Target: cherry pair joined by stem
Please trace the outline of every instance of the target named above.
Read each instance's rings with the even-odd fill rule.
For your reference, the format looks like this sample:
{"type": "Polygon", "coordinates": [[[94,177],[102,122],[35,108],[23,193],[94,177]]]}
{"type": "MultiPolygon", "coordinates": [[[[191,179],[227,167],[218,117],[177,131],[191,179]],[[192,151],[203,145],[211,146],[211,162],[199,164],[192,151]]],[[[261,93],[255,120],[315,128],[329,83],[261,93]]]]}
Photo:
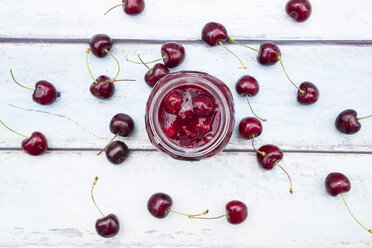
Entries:
{"type": "Polygon", "coordinates": [[[347,204],[343,195],[343,193],[350,191],[351,187],[351,184],[349,180],[344,174],[336,172],[332,173],[331,173],[326,177],[325,182],[325,187],[327,191],[330,195],[335,197],[339,194],[340,194],[342,198],[347,209],[356,222],[360,225],[366,230],[370,233],[372,233],[372,229],[367,228],[358,221],[351,211],[347,204]]]}
{"type": "Polygon", "coordinates": [[[365,119],[371,117],[372,117],[372,115],[367,116],[358,118],[357,116],[357,112],[352,109],[348,109],[343,111],[337,116],[335,123],[336,128],[341,132],[347,134],[354,134],[358,132],[360,130],[361,126],[359,120],[365,119]]]}
{"type": "Polygon", "coordinates": [[[107,99],[113,96],[115,91],[115,87],[114,82],[121,81],[136,81],[131,79],[117,79],[120,72],[120,65],[117,59],[112,55],[110,51],[113,45],[112,39],[108,36],[104,34],[97,34],[92,37],[89,42],[90,47],[86,51],[86,62],[89,73],[93,80],[93,82],[90,87],[90,91],[92,95],[98,98],[103,99],[107,99]],[[95,79],[93,75],[89,66],[88,60],[90,51],[96,56],[100,58],[104,57],[108,54],[116,61],[118,68],[117,73],[114,78],[110,78],[105,75],[101,75],[95,79]]]}
{"type": "Polygon", "coordinates": [[[307,0],[289,0],[286,5],[286,13],[293,19],[298,22],[303,22],[307,20],[310,16],[312,11],[312,8],[310,2],[307,0]]]}
{"type": "Polygon", "coordinates": [[[30,155],[37,156],[42,154],[46,152],[48,148],[48,143],[46,137],[40,132],[33,132],[30,137],[24,135],[15,131],[7,126],[5,123],[0,120],[0,123],[4,126],[9,130],[16,134],[25,138],[26,139],[22,141],[22,148],[26,153],[30,155]]]}
{"type": "Polygon", "coordinates": [[[33,101],[34,101],[42,105],[48,105],[53,103],[60,95],[57,91],[53,84],[47,81],[43,80],[38,81],[35,85],[35,88],[30,88],[23,85],[22,85],[15,80],[12,70],[10,70],[10,73],[13,80],[16,84],[26,89],[33,91],[32,97],[33,101]]]}
{"type": "Polygon", "coordinates": [[[121,141],[113,141],[118,136],[127,137],[133,133],[134,127],[134,122],[132,118],[128,115],[123,113],[119,113],[112,117],[109,127],[111,132],[116,135],[109,141],[109,143],[96,155],[100,155],[104,150],[106,155],[106,156],[109,161],[114,164],[121,164],[128,157],[129,153],[129,149],[125,143],[121,141]]]}
{"type": "Polygon", "coordinates": [[[221,218],[226,216],[228,222],[232,224],[239,224],[245,221],[248,215],[248,211],[247,207],[243,202],[239,201],[231,201],[227,203],[225,207],[226,213],[220,216],[214,217],[200,217],[207,214],[208,214],[208,210],[200,214],[193,215],[185,214],[175,211],[171,209],[173,203],[172,198],[168,195],[164,193],[154,193],[149,199],[147,205],[148,210],[150,214],[157,218],[163,218],[167,216],[170,212],[186,216],[192,219],[214,219],[221,218]]]}
{"type": "Polygon", "coordinates": [[[144,8],[145,8],[145,4],[144,0],[123,0],[122,3],[115,6],[111,8],[103,14],[105,15],[113,9],[117,7],[123,6],[123,10],[126,14],[131,15],[137,15],[143,12],[144,8]]]}
{"type": "Polygon", "coordinates": [[[95,227],[98,234],[103,237],[108,238],[115,236],[119,231],[120,227],[119,220],[116,215],[112,214],[107,215],[105,216],[96,203],[94,198],[93,195],[93,191],[96,184],[98,180],[98,176],[97,178],[96,176],[91,189],[91,198],[94,204],[103,217],[96,220],[95,227]]]}

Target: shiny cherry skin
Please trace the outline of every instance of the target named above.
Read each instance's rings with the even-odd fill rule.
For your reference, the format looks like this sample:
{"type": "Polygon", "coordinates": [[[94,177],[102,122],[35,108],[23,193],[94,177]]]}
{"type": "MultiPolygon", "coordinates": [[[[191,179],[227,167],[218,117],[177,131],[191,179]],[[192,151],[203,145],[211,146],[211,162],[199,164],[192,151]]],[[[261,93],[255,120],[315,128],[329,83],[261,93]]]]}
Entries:
{"type": "Polygon", "coordinates": [[[259,86],[257,81],[254,77],[247,75],[243,76],[236,82],[235,88],[238,94],[252,96],[258,95],[257,94],[259,90],[259,86]]]}
{"type": "Polygon", "coordinates": [[[204,41],[211,46],[216,46],[219,42],[219,41],[223,42],[227,40],[228,37],[226,28],[221,24],[219,23],[213,22],[209,22],[203,27],[202,32],[202,40],[204,41]]]}
{"type": "Polygon", "coordinates": [[[42,105],[48,105],[52,103],[57,99],[58,95],[58,93],[55,87],[50,82],[42,80],[43,81],[39,81],[36,83],[34,92],[32,96],[33,100],[38,103],[42,105]]]}
{"type": "Polygon", "coordinates": [[[89,43],[90,49],[94,55],[101,58],[106,56],[107,55],[106,51],[103,50],[108,49],[106,50],[110,51],[113,45],[113,41],[108,35],[104,34],[96,34],[90,39],[89,43]]]}
{"type": "Polygon", "coordinates": [[[175,91],[171,91],[166,97],[164,101],[165,109],[168,113],[176,114],[180,109],[183,101],[183,97],[182,96],[179,92],[175,91]]]}
{"type": "Polygon", "coordinates": [[[205,95],[199,95],[193,98],[193,111],[200,116],[207,116],[211,115],[214,111],[215,107],[211,98],[205,95]]]}
{"type": "Polygon", "coordinates": [[[276,162],[278,162],[283,158],[283,154],[281,150],[277,146],[271,145],[265,145],[261,147],[258,150],[265,153],[264,157],[261,153],[258,153],[257,151],[257,160],[261,167],[266,170],[269,170],[273,168],[276,162]]]}
{"type": "Polygon", "coordinates": [[[109,161],[114,164],[120,164],[127,158],[129,154],[129,150],[126,144],[121,141],[113,141],[113,142],[109,144],[105,151],[106,156],[109,161]]]}
{"type": "Polygon", "coordinates": [[[268,42],[260,45],[260,48],[259,53],[257,59],[260,64],[267,66],[275,64],[279,59],[278,56],[282,55],[278,47],[278,46],[273,43],[268,42]]]}
{"type": "Polygon", "coordinates": [[[165,66],[169,68],[173,68],[177,66],[182,63],[185,57],[185,50],[183,46],[181,44],[173,42],[167,42],[161,47],[161,51],[162,57],[166,56],[163,60],[165,66]]]}
{"type": "Polygon", "coordinates": [[[340,113],[337,117],[335,123],[336,128],[341,132],[347,134],[354,134],[358,132],[360,130],[361,126],[360,122],[358,120],[356,111],[351,109],[347,109],[340,113]]]}
{"type": "Polygon", "coordinates": [[[303,22],[307,20],[310,17],[312,9],[310,2],[307,0],[291,0],[287,2],[286,7],[286,11],[289,16],[293,19],[298,22],[303,22]]]}
{"type": "Polygon", "coordinates": [[[31,136],[29,138],[22,141],[22,148],[26,153],[30,155],[37,156],[42,154],[46,152],[48,148],[48,145],[46,137],[41,133],[39,132],[33,132],[31,136]]]}
{"type": "Polygon", "coordinates": [[[242,119],[239,124],[239,133],[242,138],[247,139],[252,139],[254,134],[254,136],[255,138],[259,136],[262,132],[262,125],[260,121],[256,118],[252,117],[248,117],[243,119],[242,119]]]}
{"type": "Polygon", "coordinates": [[[128,115],[123,113],[119,113],[112,117],[112,118],[109,125],[110,129],[110,131],[114,134],[118,134],[123,137],[127,137],[133,132],[134,128],[134,122],[132,118],[128,115]]]}
{"type": "Polygon", "coordinates": [[[143,12],[144,8],[145,8],[145,4],[144,0],[123,0],[122,2],[126,4],[123,7],[124,12],[129,15],[137,15],[143,12]]]}
{"type": "Polygon", "coordinates": [[[105,238],[109,238],[114,236],[119,232],[120,226],[119,221],[116,215],[112,214],[110,214],[102,218],[97,219],[95,226],[97,233],[101,236],[105,238]]]}
{"type": "Polygon", "coordinates": [[[350,191],[351,187],[351,184],[349,180],[344,174],[340,173],[330,173],[326,178],[325,182],[325,186],[328,193],[332,196],[336,196],[341,193],[350,191]]]}
{"type": "Polygon", "coordinates": [[[225,207],[228,214],[226,217],[227,217],[227,221],[232,224],[239,224],[243,222],[244,222],[248,215],[248,210],[246,204],[240,201],[235,200],[227,203],[225,207]]]}
{"type": "Polygon", "coordinates": [[[93,82],[91,86],[90,87],[90,91],[92,94],[94,96],[101,99],[107,99],[113,96],[113,95],[115,91],[115,86],[113,82],[110,82],[110,78],[104,75],[101,75],[96,79],[97,83],[93,82]]]}
{"type": "Polygon", "coordinates": [[[300,104],[309,105],[314,103],[318,100],[319,96],[319,91],[317,87],[313,84],[309,82],[304,82],[300,84],[299,88],[305,92],[303,95],[301,91],[298,91],[297,96],[297,100],[300,104]]]}
{"type": "Polygon", "coordinates": [[[149,199],[147,204],[147,208],[151,215],[152,215],[157,218],[163,218],[167,216],[169,212],[168,210],[170,209],[173,203],[173,202],[170,196],[164,193],[154,193],[149,199]]]}
{"type": "Polygon", "coordinates": [[[169,74],[169,68],[164,65],[160,63],[156,63],[152,69],[152,72],[148,71],[145,75],[144,79],[147,84],[151,87],[155,87],[154,86],[158,81],[159,80],[166,75],[169,74]]]}

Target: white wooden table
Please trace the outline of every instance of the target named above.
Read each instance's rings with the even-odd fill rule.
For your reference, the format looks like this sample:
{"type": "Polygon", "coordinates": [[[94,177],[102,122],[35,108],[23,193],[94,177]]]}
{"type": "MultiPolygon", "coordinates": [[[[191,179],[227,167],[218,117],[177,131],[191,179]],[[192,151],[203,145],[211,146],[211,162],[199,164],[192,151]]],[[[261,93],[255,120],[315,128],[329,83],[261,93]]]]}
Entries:
{"type": "MultiPolygon", "coordinates": [[[[137,17],[127,16],[119,8],[103,17],[105,10],[119,2],[114,0],[53,1],[43,0],[2,1],[0,11],[0,47],[1,119],[14,129],[27,135],[38,129],[47,136],[51,150],[41,157],[27,156],[20,148],[21,138],[0,127],[0,153],[0,247],[244,247],[321,247],[372,247],[372,236],[357,225],[348,213],[340,197],[333,198],[326,193],[323,181],[329,172],[337,171],[346,174],[351,181],[352,189],[345,196],[356,216],[367,226],[372,227],[372,169],[372,119],[363,120],[360,132],[351,136],[340,134],[333,125],[338,113],[347,108],[353,108],[362,116],[372,114],[372,2],[367,0],[352,1],[312,0],[313,14],[307,22],[299,24],[291,20],[284,11],[286,1],[268,0],[255,1],[237,0],[230,2],[223,0],[147,0],[145,11],[137,17]],[[264,132],[257,140],[256,146],[271,143],[283,148],[284,158],[281,163],[292,175],[295,194],[289,195],[287,178],[281,170],[263,171],[258,165],[250,143],[239,138],[236,129],[225,151],[212,158],[193,163],[175,160],[155,150],[148,140],[144,125],[145,104],[151,89],[143,81],[144,67],[126,63],[125,58],[135,58],[139,52],[145,60],[160,57],[160,45],[167,40],[179,40],[186,48],[186,60],[177,70],[197,70],[209,73],[223,80],[234,93],[237,121],[251,114],[244,98],[235,93],[234,84],[241,75],[250,74],[258,80],[261,88],[259,94],[251,100],[256,112],[270,120],[264,124],[264,132]],[[254,53],[242,47],[230,46],[245,62],[249,71],[238,70],[238,62],[221,47],[209,47],[201,42],[200,33],[204,24],[212,20],[225,24],[231,37],[255,47],[263,41],[272,40],[279,44],[287,70],[296,82],[311,81],[320,89],[320,100],[312,106],[301,106],[296,101],[296,90],[286,79],[279,65],[264,67],[258,64],[254,53]],[[137,82],[117,83],[117,90],[112,100],[100,101],[89,93],[91,79],[84,64],[88,38],[97,33],[106,33],[116,40],[112,51],[122,64],[121,77],[136,78],[137,82]],[[159,191],[172,195],[175,209],[186,212],[197,212],[209,209],[211,215],[222,214],[226,201],[238,199],[248,204],[249,216],[243,224],[235,226],[223,219],[211,221],[193,220],[172,214],[161,220],[153,218],[145,208],[149,195],[159,191]],[[97,157],[96,153],[112,136],[108,128],[111,117],[121,111],[134,117],[136,127],[134,135],[125,141],[132,150],[130,157],[120,166],[111,165],[104,156],[97,157]],[[105,214],[115,213],[121,221],[121,231],[115,238],[105,239],[97,235],[94,226],[95,220],[100,216],[90,200],[90,188],[95,176],[101,177],[94,196],[105,214]],[[19,87],[10,80],[9,69],[13,69],[17,80],[29,86],[42,79],[53,82],[63,95],[51,106],[41,106],[32,101],[30,92],[19,87]]],[[[111,58],[97,59],[92,56],[90,62],[95,75],[103,74],[114,75],[117,66],[111,58]]]]}

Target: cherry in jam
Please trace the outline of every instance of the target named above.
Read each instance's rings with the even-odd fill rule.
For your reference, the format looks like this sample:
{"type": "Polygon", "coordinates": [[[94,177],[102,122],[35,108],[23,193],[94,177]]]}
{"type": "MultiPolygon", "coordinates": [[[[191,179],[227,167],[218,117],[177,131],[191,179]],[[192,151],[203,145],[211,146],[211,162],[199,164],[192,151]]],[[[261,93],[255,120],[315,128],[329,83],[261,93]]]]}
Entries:
{"type": "Polygon", "coordinates": [[[217,132],[220,124],[221,114],[217,103],[212,95],[207,91],[195,85],[182,85],[171,90],[164,98],[160,105],[158,119],[164,134],[174,143],[179,146],[187,148],[197,148],[203,146],[213,139],[217,132]]]}

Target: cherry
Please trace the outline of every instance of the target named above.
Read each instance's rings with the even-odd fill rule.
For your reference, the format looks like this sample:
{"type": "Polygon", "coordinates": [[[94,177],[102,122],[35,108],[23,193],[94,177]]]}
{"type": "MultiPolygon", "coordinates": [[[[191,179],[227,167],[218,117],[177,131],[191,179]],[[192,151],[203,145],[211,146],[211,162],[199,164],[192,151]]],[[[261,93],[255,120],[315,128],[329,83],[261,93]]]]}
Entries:
{"type": "Polygon", "coordinates": [[[251,139],[259,136],[262,132],[262,126],[261,122],[257,119],[253,117],[247,117],[243,119],[242,119],[239,124],[239,133],[242,138],[247,139],[251,139]]]}
{"type": "Polygon", "coordinates": [[[303,22],[307,20],[310,17],[312,9],[311,6],[310,2],[307,0],[289,0],[286,5],[286,11],[289,16],[293,19],[298,22],[303,22]]]}
{"type": "Polygon", "coordinates": [[[238,94],[245,95],[249,106],[253,114],[259,119],[263,121],[267,121],[266,120],[265,118],[262,118],[255,114],[255,113],[252,108],[250,103],[249,98],[250,97],[257,95],[257,94],[259,90],[259,86],[257,81],[254,77],[247,75],[240,77],[239,79],[236,83],[235,88],[238,94]]]}
{"type": "Polygon", "coordinates": [[[59,92],[57,92],[56,88],[49,82],[44,80],[38,81],[35,85],[35,89],[30,88],[22,85],[16,81],[12,72],[10,69],[10,73],[12,78],[15,83],[22,87],[30,90],[33,91],[32,100],[42,105],[48,105],[54,102],[59,96],[59,92]]]}
{"type": "Polygon", "coordinates": [[[94,55],[101,58],[106,56],[109,53],[106,51],[110,51],[113,45],[113,41],[108,35],[104,34],[96,34],[90,39],[89,43],[90,49],[94,55]]]}
{"type": "Polygon", "coordinates": [[[116,215],[112,214],[105,216],[99,208],[94,199],[93,195],[93,191],[96,184],[98,180],[98,176],[97,178],[96,176],[91,189],[91,197],[94,204],[103,217],[96,220],[96,222],[95,227],[98,234],[103,237],[108,238],[115,236],[119,231],[120,227],[119,221],[116,215]]]}
{"type": "Polygon", "coordinates": [[[174,114],[175,114],[180,110],[183,100],[182,94],[177,91],[170,91],[172,92],[168,93],[164,101],[164,105],[167,112],[174,114]]]}
{"type": "Polygon", "coordinates": [[[211,98],[205,95],[199,95],[193,98],[193,111],[197,114],[203,116],[207,116],[211,115],[214,111],[215,107],[211,98]]]}
{"type": "Polygon", "coordinates": [[[105,150],[106,156],[109,161],[114,164],[120,164],[127,158],[129,154],[129,150],[126,144],[121,141],[113,141],[107,146],[105,150]]]}
{"type": "Polygon", "coordinates": [[[115,87],[114,83],[111,82],[109,77],[104,75],[102,75],[98,77],[95,82],[92,83],[90,87],[90,92],[96,97],[102,99],[107,99],[113,96],[113,95],[115,91],[115,87]]]}
{"type": "Polygon", "coordinates": [[[351,188],[351,185],[349,180],[344,174],[335,172],[331,173],[326,177],[325,182],[325,187],[327,191],[330,195],[335,197],[339,194],[340,194],[348,211],[358,224],[360,225],[366,230],[371,233],[372,233],[372,229],[367,228],[358,221],[351,211],[347,204],[343,195],[344,192],[349,192],[351,188]]]}
{"type": "Polygon", "coordinates": [[[220,42],[226,41],[228,37],[226,28],[221,24],[219,23],[214,22],[210,22],[206,24],[205,25],[202,30],[202,37],[203,41],[204,41],[211,46],[215,46],[220,42]]]}
{"type": "Polygon", "coordinates": [[[357,118],[357,114],[356,110],[349,109],[342,111],[337,117],[335,123],[337,129],[341,132],[347,134],[354,134],[358,132],[360,130],[361,126],[359,120],[365,119],[371,117],[372,117],[372,115],[367,116],[363,117],[357,118]]]}
{"type": "Polygon", "coordinates": [[[226,210],[228,214],[226,217],[227,217],[227,221],[232,224],[239,224],[243,222],[244,222],[248,215],[248,210],[246,204],[240,201],[234,200],[235,201],[231,201],[226,204],[226,210]]]}
{"type": "Polygon", "coordinates": [[[259,53],[257,59],[259,63],[265,66],[273,65],[274,64],[279,60],[279,56],[281,56],[281,53],[278,46],[273,43],[268,42],[260,45],[259,53]]]}
{"type": "Polygon", "coordinates": [[[123,6],[123,9],[126,14],[131,15],[137,15],[143,12],[144,8],[145,8],[145,4],[144,0],[123,0],[122,3],[115,6],[111,8],[103,14],[105,15],[113,9],[117,7],[123,6]]]}
{"type": "Polygon", "coordinates": [[[110,131],[114,134],[118,134],[123,137],[127,137],[133,132],[134,128],[134,122],[132,118],[128,115],[123,113],[119,113],[112,117],[112,118],[109,125],[110,129],[110,131]]]}
{"type": "Polygon", "coordinates": [[[22,141],[22,148],[26,153],[30,155],[37,156],[42,154],[46,152],[48,148],[47,140],[45,136],[40,132],[33,132],[30,137],[24,135],[15,131],[7,126],[5,123],[0,120],[0,123],[9,130],[14,133],[25,138],[26,139],[22,141]]]}
{"type": "Polygon", "coordinates": [[[170,212],[182,215],[187,216],[190,218],[194,218],[196,216],[204,215],[208,213],[208,210],[202,213],[203,214],[191,215],[185,214],[175,211],[171,209],[173,203],[172,199],[168,194],[162,193],[154,193],[149,199],[147,203],[147,208],[151,215],[157,218],[165,218],[169,213],[170,212]]]}
{"type": "Polygon", "coordinates": [[[318,100],[319,96],[319,91],[317,87],[313,84],[309,82],[302,82],[299,87],[302,91],[298,90],[297,97],[297,101],[302,104],[307,105],[315,103],[318,100]]]}
{"type": "Polygon", "coordinates": [[[161,52],[164,63],[165,66],[169,68],[173,68],[177,66],[181,63],[182,63],[185,57],[185,50],[183,46],[181,44],[173,42],[168,42],[161,46],[161,52]]]}
{"type": "Polygon", "coordinates": [[[160,63],[156,63],[153,68],[146,73],[144,78],[146,83],[151,87],[153,87],[158,81],[159,80],[166,75],[169,74],[169,69],[164,65],[160,63]]]}
{"type": "Polygon", "coordinates": [[[281,166],[278,162],[282,160],[283,156],[283,154],[279,147],[278,147],[274,145],[265,145],[256,150],[257,154],[257,160],[259,164],[262,168],[266,170],[270,170],[273,169],[274,165],[278,166],[285,172],[289,179],[290,183],[290,191],[291,195],[293,193],[292,182],[290,177],[286,170],[281,166]]]}

